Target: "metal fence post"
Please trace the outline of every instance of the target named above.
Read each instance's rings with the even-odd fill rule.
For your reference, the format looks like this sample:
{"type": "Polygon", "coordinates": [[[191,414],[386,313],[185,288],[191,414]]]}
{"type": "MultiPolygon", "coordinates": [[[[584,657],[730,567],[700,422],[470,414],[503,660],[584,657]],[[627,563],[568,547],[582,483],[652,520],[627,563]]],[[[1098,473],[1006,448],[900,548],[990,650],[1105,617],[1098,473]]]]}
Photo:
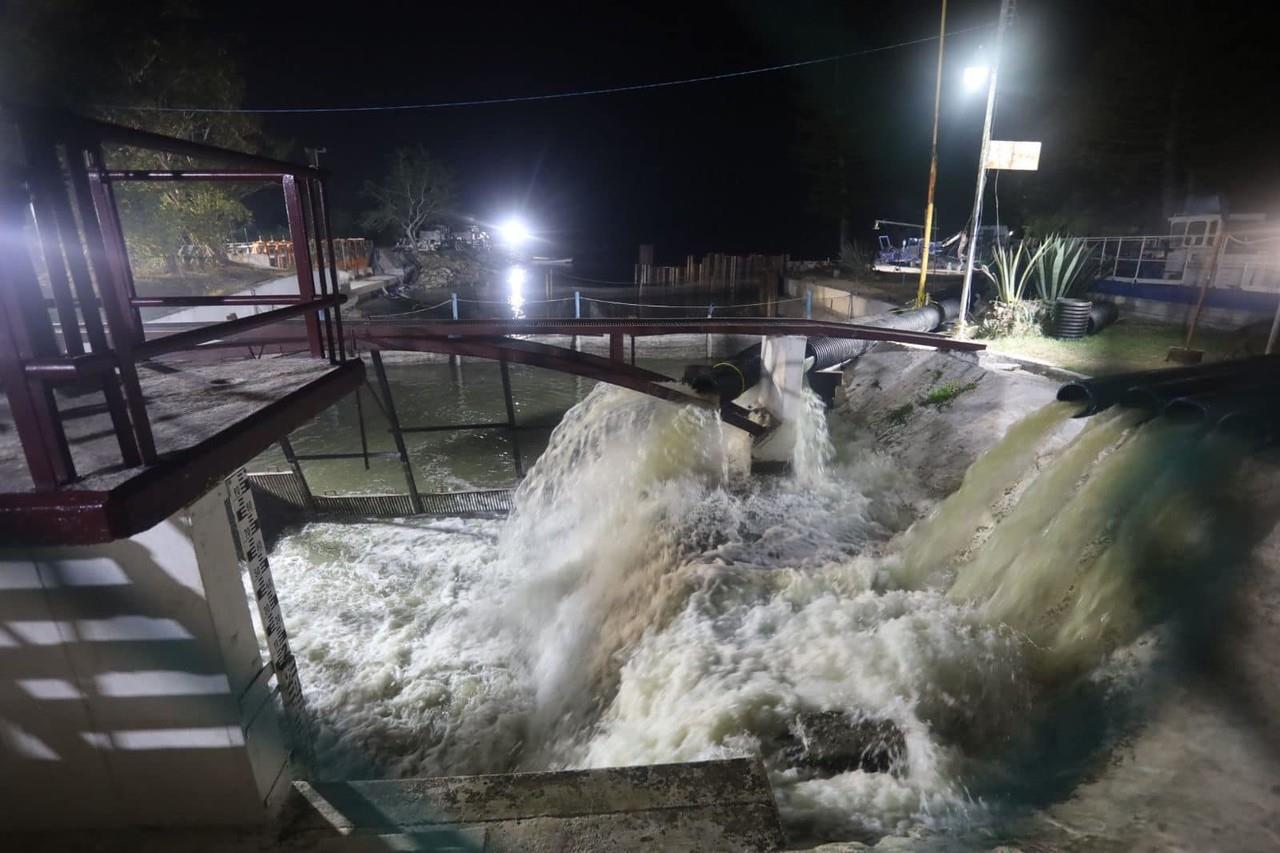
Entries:
{"type": "Polygon", "coordinates": [[[370,352],[377,379],[384,401],[383,411],[389,423],[398,455],[400,459],[409,494],[410,500],[415,513],[421,514],[424,510],[422,500],[417,488],[412,465],[405,443],[379,349],[374,349],[370,352]]]}
{"type": "Polygon", "coordinates": [[[580,291],[574,291],[575,315],[575,319],[581,319],[581,300],[580,291]]]}
{"type": "Polygon", "coordinates": [[[458,299],[457,292],[451,294],[452,320],[459,320],[458,299]]]}
{"type": "Polygon", "coordinates": [[[806,290],[805,313],[806,319],[812,319],[813,295],[812,289],[807,291],[806,290]]]}

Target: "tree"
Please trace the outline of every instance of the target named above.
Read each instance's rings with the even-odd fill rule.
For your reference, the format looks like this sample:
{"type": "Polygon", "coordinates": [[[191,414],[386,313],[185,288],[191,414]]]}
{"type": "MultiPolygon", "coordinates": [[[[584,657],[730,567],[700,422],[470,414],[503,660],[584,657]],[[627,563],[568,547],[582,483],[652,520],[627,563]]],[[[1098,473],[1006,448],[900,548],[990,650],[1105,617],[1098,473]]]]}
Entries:
{"type": "Polygon", "coordinates": [[[390,158],[386,176],[378,181],[365,181],[363,192],[376,204],[361,218],[365,227],[375,230],[394,229],[403,236],[408,245],[416,245],[419,230],[442,215],[451,203],[453,192],[452,175],[444,165],[432,157],[423,145],[397,148],[390,158]]]}
{"type": "MultiPolygon", "coordinates": [[[[82,0],[13,0],[0,11],[0,79],[10,94],[66,108],[122,125],[220,147],[252,152],[268,147],[258,116],[166,110],[174,107],[193,106],[233,109],[242,105],[244,86],[237,61],[217,35],[202,24],[198,9],[180,0],[144,0],[124,9],[82,0]]],[[[159,261],[175,272],[182,255],[225,259],[224,245],[234,231],[252,217],[242,201],[262,185],[214,183],[136,184],[125,182],[115,187],[126,239],[134,266],[159,261]]],[[[191,157],[114,147],[105,152],[109,163],[118,168],[181,169],[198,165],[191,157]]]]}

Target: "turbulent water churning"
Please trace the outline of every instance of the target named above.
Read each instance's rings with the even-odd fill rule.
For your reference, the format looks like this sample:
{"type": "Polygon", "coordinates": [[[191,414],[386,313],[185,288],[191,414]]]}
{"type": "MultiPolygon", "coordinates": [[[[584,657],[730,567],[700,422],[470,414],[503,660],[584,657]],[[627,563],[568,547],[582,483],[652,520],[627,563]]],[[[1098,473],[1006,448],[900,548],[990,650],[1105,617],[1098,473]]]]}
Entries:
{"type": "Polygon", "coordinates": [[[517,495],[509,521],[310,526],[281,544],[272,558],[323,740],[319,748],[327,775],[418,775],[650,763],[758,753],[766,762],[785,819],[795,832],[862,837],[920,827],[970,827],[986,821],[991,805],[970,793],[1010,742],[1017,740],[1062,675],[1091,666],[1161,617],[1149,572],[1176,570],[1176,548],[1209,554],[1216,537],[1196,496],[1211,493],[1203,470],[1176,462],[1201,438],[1188,431],[1141,424],[1122,414],[1098,418],[1051,459],[1037,462],[1047,438],[1073,411],[1057,403],[1028,417],[973,466],[961,489],[899,539],[894,507],[914,486],[911,477],[864,440],[832,446],[820,401],[808,399],[789,477],[751,478],[747,437],[707,413],[601,385],[567,415],[517,495]],[[831,775],[794,765],[786,746],[798,715],[816,710],[891,722],[906,740],[906,760],[890,774],[855,770],[831,775]]]}

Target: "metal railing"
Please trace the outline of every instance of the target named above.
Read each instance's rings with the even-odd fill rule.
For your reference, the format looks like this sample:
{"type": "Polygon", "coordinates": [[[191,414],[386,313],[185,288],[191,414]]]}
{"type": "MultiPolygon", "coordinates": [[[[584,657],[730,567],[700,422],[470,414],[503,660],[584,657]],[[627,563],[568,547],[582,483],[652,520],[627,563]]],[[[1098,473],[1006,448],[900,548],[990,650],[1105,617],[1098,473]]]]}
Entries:
{"type": "Polygon", "coordinates": [[[136,364],[166,353],[189,349],[266,325],[302,316],[308,354],[337,364],[345,360],[336,259],[330,236],[329,213],[321,173],[312,168],[121,127],[61,113],[4,105],[0,115],[21,148],[0,174],[0,377],[33,484],[38,491],[49,491],[78,478],[55,389],[68,380],[90,385],[103,396],[124,467],[156,463],[158,453],[136,364]],[[140,307],[244,304],[244,297],[138,296],[115,197],[115,185],[126,182],[258,181],[276,183],[283,193],[293,245],[299,292],[270,299],[281,307],[246,318],[208,324],[163,337],[147,339],[140,307]],[[228,168],[193,167],[185,170],[110,169],[107,156],[118,149],[161,153],[198,161],[228,164],[228,168]]]}

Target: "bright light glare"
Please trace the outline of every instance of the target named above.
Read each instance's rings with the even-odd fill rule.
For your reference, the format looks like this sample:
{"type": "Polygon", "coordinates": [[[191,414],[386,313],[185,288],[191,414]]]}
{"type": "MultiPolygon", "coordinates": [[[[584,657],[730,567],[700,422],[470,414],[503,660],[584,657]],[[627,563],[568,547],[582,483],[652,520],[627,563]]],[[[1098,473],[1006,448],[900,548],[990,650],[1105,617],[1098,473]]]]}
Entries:
{"type": "Polygon", "coordinates": [[[524,304],[523,287],[527,280],[527,272],[522,266],[511,266],[507,273],[506,280],[510,289],[508,300],[514,319],[524,318],[523,306],[524,304]]]}
{"type": "Polygon", "coordinates": [[[519,219],[514,217],[505,221],[498,226],[498,232],[503,242],[510,247],[517,247],[530,240],[531,234],[525,223],[519,219]]]}
{"type": "Polygon", "coordinates": [[[979,91],[986,85],[989,74],[989,69],[986,65],[967,66],[963,72],[963,84],[966,91],[971,93],[979,91]]]}

